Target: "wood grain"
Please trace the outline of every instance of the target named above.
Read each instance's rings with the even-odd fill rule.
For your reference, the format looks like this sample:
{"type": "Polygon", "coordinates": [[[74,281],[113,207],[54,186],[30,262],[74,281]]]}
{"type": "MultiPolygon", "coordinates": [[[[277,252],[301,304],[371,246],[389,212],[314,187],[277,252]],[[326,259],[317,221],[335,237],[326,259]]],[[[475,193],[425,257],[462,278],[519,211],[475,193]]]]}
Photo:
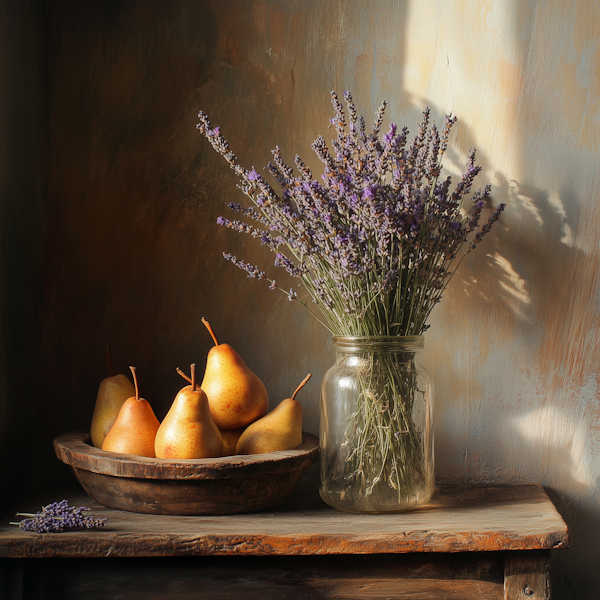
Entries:
{"type": "Polygon", "coordinates": [[[278,508],[250,514],[194,517],[148,515],[108,509],[93,501],[78,488],[38,494],[17,508],[23,512],[39,510],[40,506],[64,497],[73,504],[90,506],[96,516],[109,518],[107,528],[100,530],[71,531],[60,534],[44,535],[25,532],[6,524],[14,517],[8,514],[0,527],[0,557],[130,557],[240,555],[274,556],[279,555],[384,554],[419,552],[467,552],[564,548],[569,546],[567,527],[541,487],[537,485],[509,485],[437,488],[431,504],[410,512],[390,515],[364,515],[339,512],[327,506],[320,500],[314,481],[305,476],[288,501],[278,508]]]}

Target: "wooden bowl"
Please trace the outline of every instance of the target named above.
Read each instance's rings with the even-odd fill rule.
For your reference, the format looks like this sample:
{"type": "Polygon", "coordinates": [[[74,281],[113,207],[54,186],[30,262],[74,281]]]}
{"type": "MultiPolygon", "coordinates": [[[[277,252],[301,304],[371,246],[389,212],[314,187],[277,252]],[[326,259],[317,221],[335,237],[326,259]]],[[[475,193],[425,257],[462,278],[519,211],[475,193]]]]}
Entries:
{"type": "Polygon", "coordinates": [[[156,459],[104,451],[92,446],[89,433],[71,433],[57,437],[54,441],[55,452],[60,460],[71,467],[84,490],[96,501],[105,506],[127,511],[154,514],[191,515],[214,515],[253,512],[278,506],[287,499],[307,467],[315,463],[319,455],[319,442],[316,436],[303,431],[303,444],[291,450],[252,455],[241,455],[207,459],[156,459]]]}

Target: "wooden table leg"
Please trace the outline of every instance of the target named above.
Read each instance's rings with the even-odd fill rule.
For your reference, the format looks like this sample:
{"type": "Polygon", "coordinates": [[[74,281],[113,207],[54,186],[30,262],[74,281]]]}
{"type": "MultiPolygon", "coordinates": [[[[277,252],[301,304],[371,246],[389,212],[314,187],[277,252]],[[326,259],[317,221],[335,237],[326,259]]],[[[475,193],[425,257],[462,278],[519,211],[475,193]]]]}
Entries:
{"type": "Polygon", "coordinates": [[[551,596],[549,573],[549,551],[545,550],[537,551],[513,551],[506,554],[504,566],[504,600],[550,600],[551,596]]]}

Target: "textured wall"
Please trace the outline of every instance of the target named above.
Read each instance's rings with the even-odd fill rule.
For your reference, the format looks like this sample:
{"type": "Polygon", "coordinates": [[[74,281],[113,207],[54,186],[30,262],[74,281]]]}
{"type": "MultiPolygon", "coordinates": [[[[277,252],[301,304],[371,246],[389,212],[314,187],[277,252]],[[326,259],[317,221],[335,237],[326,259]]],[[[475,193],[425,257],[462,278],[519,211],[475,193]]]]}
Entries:
{"type": "Polygon", "coordinates": [[[202,364],[211,343],[199,319],[206,315],[222,340],[234,345],[267,385],[273,403],[289,395],[308,370],[315,376],[304,392],[306,430],[318,431],[318,382],[333,359],[327,333],[296,305],[243,274],[220,257],[223,249],[266,267],[270,257],[249,240],[214,224],[231,200],[243,200],[231,172],[195,129],[197,111],[203,109],[219,125],[244,165],[264,167],[276,143],[290,160],[297,151],[316,169],[308,144],[325,129],[331,115],[328,91],[349,89],[368,122],[383,98],[389,102],[388,117],[413,131],[422,109],[429,105],[438,124],[450,110],[460,117],[445,161],[449,173],[459,174],[469,147],[475,145],[484,171],[479,184],[493,183],[493,201],[509,204],[497,228],[464,263],[432,318],[424,357],[437,385],[437,479],[456,482],[542,482],[556,502],[572,532],[573,548],[554,557],[556,597],[590,599],[599,589],[597,536],[600,529],[600,408],[598,402],[598,203],[600,47],[600,8],[596,1],[489,0],[335,1],[136,1],[85,3],[54,0],[48,3],[49,119],[50,136],[43,307],[44,337],[42,460],[58,474],[49,446],[54,435],[89,424],[97,385],[104,375],[104,344],[112,341],[120,370],[136,364],[142,392],[162,417],[180,384],[174,367],[202,364]]]}
{"type": "Polygon", "coordinates": [[[34,454],[37,425],[36,399],[39,385],[41,330],[41,279],[43,236],[44,152],[45,148],[44,65],[42,50],[42,17],[41,2],[33,0],[17,2],[0,0],[0,397],[0,455],[4,457],[2,485],[0,483],[0,513],[4,513],[24,492],[36,478],[37,470],[34,454]]]}
{"type": "Polygon", "coordinates": [[[600,48],[600,14],[598,2],[558,2],[422,3],[411,14],[409,32],[421,32],[434,22],[431,35],[408,36],[403,89],[417,101],[433,102],[462,116],[463,128],[457,138],[459,154],[469,145],[477,146],[486,177],[494,184],[494,198],[508,203],[501,226],[464,267],[435,314],[427,341],[428,363],[435,374],[439,396],[437,439],[439,476],[456,481],[536,481],[544,484],[564,515],[572,534],[573,550],[555,555],[557,596],[563,598],[596,598],[599,589],[597,540],[600,529],[600,452],[600,410],[598,387],[598,296],[599,242],[598,195],[600,48]]]}

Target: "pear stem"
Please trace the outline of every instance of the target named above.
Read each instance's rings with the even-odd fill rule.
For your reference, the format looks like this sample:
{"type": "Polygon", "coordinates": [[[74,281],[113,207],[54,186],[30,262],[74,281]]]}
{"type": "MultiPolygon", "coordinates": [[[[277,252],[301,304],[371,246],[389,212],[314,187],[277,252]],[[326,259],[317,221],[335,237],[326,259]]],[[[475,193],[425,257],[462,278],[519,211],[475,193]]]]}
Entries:
{"type": "Polygon", "coordinates": [[[178,366],[175,370],[187,381],[190,383],[192,383],[192,382],[191,378],[186,375],[178,366]]]}
{"type": "Polygon", "coordinates": [[[111,345],[110,341],[107,345],[106,349],[107,363],[109,376],[112,377],[114,376],[114,369],[112,357],[111,346],[111,345]]]}
{"type": "Polygon", "coordinates": [[[190,383],[192,383],[192,379],[185,374],[178,366],[176,369],[176,371],[177,373],[186,380],[190,383]]]}
{"type": "Polygon", "coordinates": [[[191,382],[192,392],[196,392],[196,385],[195,368],[195,364],[191,364],[190,368],[191,370],[191,382]]]}
{"type": "Polygon", "coordinates": [[[308,382],[312,375],[310,372],[305,378],[299,385],[295,391],[294,392],[291,398],[293,400],[295,400],[295,397],[300,390],[304,387],[304,385],[308,382]]]}
{"type": "Polygon", "coordinates": [[[212,328],[207,320],[203,317],[201,319],[203,323],[207,328],[216,346],[220,345],[219,344],[218,340],[212,328]]]}
{"type": "Polygon", "coordinates": [[[130,365],[130,369],[132,373],[134,381],[136,397],[136,401],[137,399],[139,402],[139,397],[138,384],[136,373],[136,368],[130,365]]]}

